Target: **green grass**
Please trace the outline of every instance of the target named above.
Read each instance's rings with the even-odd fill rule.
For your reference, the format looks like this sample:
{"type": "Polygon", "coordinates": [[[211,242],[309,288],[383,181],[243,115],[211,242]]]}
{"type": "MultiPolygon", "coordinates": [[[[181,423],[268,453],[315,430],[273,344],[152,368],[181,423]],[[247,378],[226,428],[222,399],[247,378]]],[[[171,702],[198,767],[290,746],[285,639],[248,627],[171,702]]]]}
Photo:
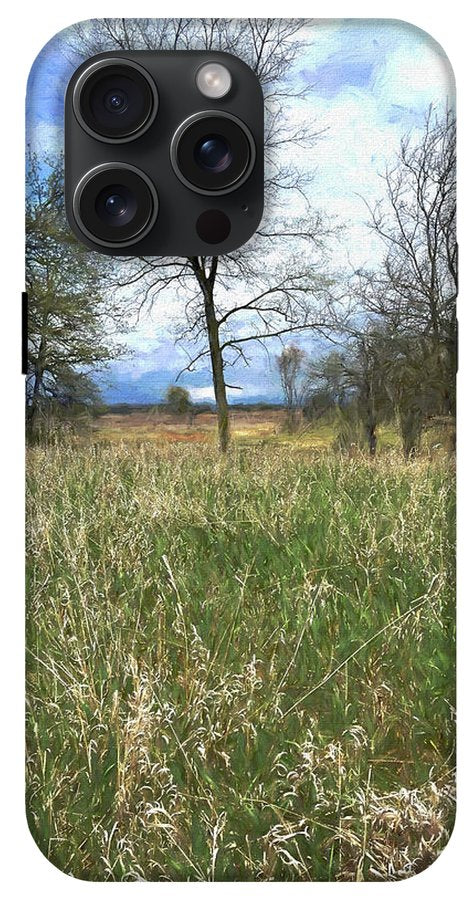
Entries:
{"type": "Polygon", "coordinates": [[[43,852],[62,870],[86,880],[356,880],[406,877],[430,864],[447,841],[453,818],[454,475],[451,461],[422,459],[406,464],[392,451],[372,464],[364,459],[345,459],[290,445],[236,449],[224,462],[210,446],[144,444],[31,450],[28,468],[28,714],[27,805],[32,833],[43,852]]]}

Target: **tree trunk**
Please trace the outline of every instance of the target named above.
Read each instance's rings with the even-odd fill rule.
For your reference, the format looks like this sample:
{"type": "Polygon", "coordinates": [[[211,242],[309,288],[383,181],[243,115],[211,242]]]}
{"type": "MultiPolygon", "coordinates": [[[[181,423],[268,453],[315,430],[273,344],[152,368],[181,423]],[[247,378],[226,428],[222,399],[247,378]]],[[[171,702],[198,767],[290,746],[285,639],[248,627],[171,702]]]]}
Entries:
{"type": "Polygon", "coordinates": [[[408,407],[400,408],[399,415],[403,449],[405,458],[408,460],[412,459],[416,454],[419,446],[422,428],[422,415],[421,411],[416,405],[408,407]]]}
{"type": "Polygon", "coordinates": [[[293,406],[288,407],[286,419],[287,419],[287,426],[289,433],[293,434],[297,431],[298,425],[298,418],[297,409],[293,406]]]}
{"type": "Polygon", "coordinates": [[[31,396],[31,401],[27,408],[26,419],[27,430],[32,437],[35,437],[35,433],[37,428],[37,421],[39,410],[41,388],[44,372],[45,339],[43,335],[41,339],[37,357],[34,368],[34,377],[33,388],[31,396]]]}
{"type": "Polygon", "coordinates": [[[368,444],[369,454],[372,457],[374,457],[376,453],[377,445],[376,426],[374,421],[370,421],[366,427],[367,440],[368,444]]]}
{"type": "Polygon", "coordinates": [[[363,409],[364,425],[364,429],[368,447],[369,454],[372,458],[376,455],[377,443],[377,434],[376,436],[377,420],[375,410],[374,394],[373,389],[373,383],[371,379],[365,383],[363,392],[364,396],[363,409]]]}
{"type": "Polygon", "coordinates": [[[214,392],[217,409],[219,449],[226,454],[230,441],[229,411],[226,390],[222,353],[219,338],[219,330],[214,303],[213,292],[218,259],[213,257],[209,274],[206,274],[204,261],[201,265],[198,258],[192,258],[192,264],[203,294],[206,322],[212,369],[214,392]]]}
{"type": "Polygon", "coordinates": [[[213,300],[212,296],[205,298],[205,308],[213,377],[214,391],[217,408],[219,448],[224,454],[228,448],[230,441],[229,414],[223,367],[223,362],[219,340],[218,328],[213,300]]]}

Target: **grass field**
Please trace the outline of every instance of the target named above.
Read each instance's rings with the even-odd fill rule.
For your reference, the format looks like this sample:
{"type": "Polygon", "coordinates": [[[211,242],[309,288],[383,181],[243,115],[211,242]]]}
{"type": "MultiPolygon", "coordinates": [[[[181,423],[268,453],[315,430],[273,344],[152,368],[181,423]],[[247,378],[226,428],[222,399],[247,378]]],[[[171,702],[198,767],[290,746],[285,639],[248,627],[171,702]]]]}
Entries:
{"type": "MultiPolygon", "coordinates": [[[[215,446],[217,424],[214,412],[203,412],[194,416],[192,421],[186,416],[175,415],[151,409],[150,411],[134,411],[128,414],[109,413],[98,417],[94,422],[93,435],[95,440],[103,442],[150,442],[161,445],[178,442],[185,443],[205,443],[215,446]]],[[[289,435],[285,427],[286,412],[282,408],[252,409],[230,408],[230,415],[234,442],[240,445],[255,446],[257,442],[273,445],[289,444],[322,450],[331,448],[336,434],[331,422],[321,421],[317,427],[304,422],[298,434],[289,435]]],[[[383,448],[394,448],[398,446],[398,437],[394,427],[382,426],[379,430],[379,445],[383,448]]]]}
{"type": "Polygon", "coordinates": [[[239,443],[224,461],[209,441],[162,440],[111,442],[110,420],[90,444],[28,451],[28,708],[27,805],[32,832],[42,851],[65,872],[89,880],[372,880],[404,878],[426,867],[446,844],[454,813],[453,771],[454,761],[454,477],[452,460],[421,458],[408,464],[392,449],[370,464],[364,457],[344,458],[299,442],[239,443]]]}

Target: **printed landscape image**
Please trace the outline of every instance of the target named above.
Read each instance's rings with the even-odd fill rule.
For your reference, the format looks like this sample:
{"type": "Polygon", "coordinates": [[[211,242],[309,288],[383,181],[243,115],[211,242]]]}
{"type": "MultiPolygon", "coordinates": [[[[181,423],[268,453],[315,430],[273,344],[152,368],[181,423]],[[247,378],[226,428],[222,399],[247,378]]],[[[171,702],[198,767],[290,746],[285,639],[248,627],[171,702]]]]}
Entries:
{"type": "Polygon", "coordinates": [[[27,100],[27,273],[29,340],[26,391],[27,463],[27,814],[33,837],[46,858],[70,876],[93,881],[394,881],[420,873],[437,858],[449,839],[454,819],[455,711],[455,410],[457,258],[455,227],[455,122],[452,72],[441,48],[420,30],[392,21],[113,19],[84,22],[54,37],[33,65],[27,100]],[[266,109],[265,215],[254,239],[230,256],[110,259],[80,245],[65,222],[62,145],[64,90],[78,64],[101,50],[126,49],[221,49],[239,55],[261,79],[266,109]]]}

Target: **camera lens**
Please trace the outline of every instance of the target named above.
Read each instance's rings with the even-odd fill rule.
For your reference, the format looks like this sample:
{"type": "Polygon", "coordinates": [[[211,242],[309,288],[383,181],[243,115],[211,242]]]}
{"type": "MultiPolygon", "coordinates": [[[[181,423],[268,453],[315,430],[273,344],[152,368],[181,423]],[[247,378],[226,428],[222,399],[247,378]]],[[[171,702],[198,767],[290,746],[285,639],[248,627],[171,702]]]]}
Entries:
{"type": "Polygon", "coordinates": [[[208,135],[198,141],[194,153],[195,162],[202,168],[207,171],[218,173],[224,172],[231,165],[232,159],[232,153],[231,148],[227,140],[218,135],[208,135]]]}
{"type": "Polygon", "coordinates": [[[112,90],[105,95],[104,102],[106,109],[114,113],[122,113],[128,108],[128,100],[127,95],[124,91],[112,90]]]}
{"type": "Polygon", "coordinates": [[[113,228],[121,228],[130,222],[137,212],[137,201],[136,197],[130,188],[123,184],[121,185],[108,185],[98,194],[95,204],[95,210],[99,219],[113,228]]]}
{"type": "Polygon", "coordinates": [[[94,63],[82,73],[74,88],[73,95],[73,108],[82,127],[90,134],[106,142],[117,142],[131,140],[139,136],[149,127],[158,109],[158,95],[156,86],[148,72],[136,63],[129,60],[105,59],[94,63]]]}
{"type": "Polygon", "coordinates": [[[88,238],[99,245],[113,247],[128,246],[141,240],[152,228],[157,218],[159,203],[154,185],[144,173],[132,166],[124,164],[103,164],[86,174],[76,188],[73,199],[73,212],[79,228],[88,238]]]}
{"type": "Polygon", "coordinates": [[[175,173],[186,186],[199,193],[206,194],[226,194],[240,186],[250,175],[255,161],[256,153],[254,141],[250,131],[242,121],[228,113],[205,111],[192,116],[181,124],[173,137],[171,147],[171,160],[175,173]]]}
{"type": "Polygon", "coordinates": [[[127,208],[127,201],[119,194],[109,194],[104,202],[104,206],[108,214],[114,216],[118,216],[122,215],[126,212],[127,208]]]}

